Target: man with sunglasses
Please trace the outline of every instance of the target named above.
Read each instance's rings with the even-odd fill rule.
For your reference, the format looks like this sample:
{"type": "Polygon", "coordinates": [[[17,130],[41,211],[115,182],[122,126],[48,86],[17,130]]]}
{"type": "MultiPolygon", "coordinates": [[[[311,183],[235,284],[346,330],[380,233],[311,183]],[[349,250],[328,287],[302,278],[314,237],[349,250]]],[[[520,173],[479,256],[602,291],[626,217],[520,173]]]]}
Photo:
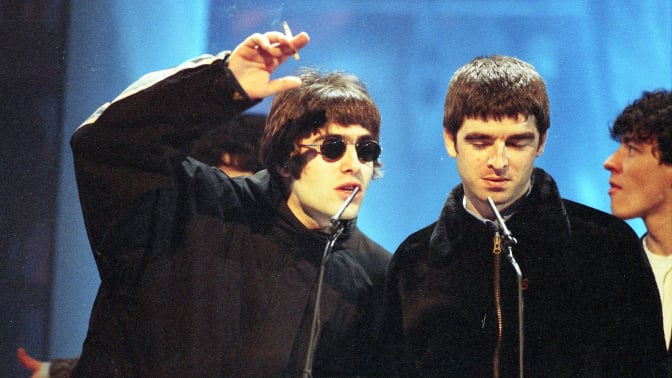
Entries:
{"type": "Polygon", "coordinates": [[[631,338],[633,327],[632,318],[628,317],[630,298],[636,294],[630,287],[629,269],[638,248],[636,235],[624,222],[608,214],[562,198],[552,177],[543,170],[534,166],[535,159],[543,153],[550,124],[548,95],[544,81],[532,66],[518,59],[504,56],[478,57],[457,70],[450,81],[444,107],[444,141],[449,155],[455,159],[462,183],[451,190],[438,221],[408,237],[398,248],[390,264],[387,297],[388,332],[394,366],[401,376],[470,377],[523,377],[591,377],[636,376],[637,366],[630,357],[635,340],[631,338]]]}
{"type": "Polygon", "coordinates": [[[385,271],[390,254],[356,228],[356,218],[370,182],[380,172],[379,151],[380,112],[362,84],[352,75],[304,71],[299,77],[269,78],[276,67],[309,42],[305,32],[291,38],[276,32],[251,35],[231,53],[200,58],[171,70],[147,75],[112,102],[102,107],[74,133],[72,140],[78,186],[88,234],[102,281],[92,312],[89,330],[74,376],[256,376],[352,376],[369,374],[375,366],[371,357],[376,341],[374,332],[384,288],[385,271]],[[266,96],[274,95],[259,152],[267,169],[247,177],[231,178],[221,171],[186,156],[190,144],[209,129],[232,118],[266,96]],[[326,262],[319,308],[315,305],[322,258],[335,228],[341,231],[326,262]],[[315,354],[310,354],[313,313],[319,311],[315,354]],[[357,188],[357,192],[337,222],[331,220],[357,188]],[[309,355],[314,361],[306,370],[309,355]]]}

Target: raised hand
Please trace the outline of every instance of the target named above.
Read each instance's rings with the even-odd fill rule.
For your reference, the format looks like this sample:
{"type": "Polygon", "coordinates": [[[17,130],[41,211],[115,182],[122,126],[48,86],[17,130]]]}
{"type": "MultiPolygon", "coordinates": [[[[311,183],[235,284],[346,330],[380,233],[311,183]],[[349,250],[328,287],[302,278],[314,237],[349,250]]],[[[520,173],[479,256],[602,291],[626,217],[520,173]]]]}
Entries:
{"type": "Polygon", "coordinates": [[[254,99],[260,99],[282,91],[298,87],[301,83],[300,78],[293,76],[288,76],[271,80],[271,74],[285,61],[310,42],[309,35],[303,32],[291,38],[284,34],[275,31],[262,34],[256,33],[248,37],[234,49],[229,59],[229,68],[247,94],[254,99]]]}

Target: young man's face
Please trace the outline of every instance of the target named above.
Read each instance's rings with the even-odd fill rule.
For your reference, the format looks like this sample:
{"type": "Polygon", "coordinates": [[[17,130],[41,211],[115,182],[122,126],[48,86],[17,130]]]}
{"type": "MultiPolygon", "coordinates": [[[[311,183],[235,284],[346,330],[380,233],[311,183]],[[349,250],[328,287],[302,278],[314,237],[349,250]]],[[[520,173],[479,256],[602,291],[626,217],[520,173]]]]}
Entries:
{"type": "Polygon", "coordinates": [[[300,176],[297,180],[287,172],[280,172],[287,180],[290,193],[288,200],[288,206],[295,216],[309,229],[323,229],[329,226],[331,217],[337,212],[356,186],[361,188],[340,219],[351,219],[356,217],[358,213],[374,171],[374,161],[366,162],[359,159],[355,147],[355,143],[373,139],[370,132],[360,125],[356,124],[345,126],[331,122],[311,136],[298,141],[299,145],[315,144],[315,147],[300,147],[300,152],[303,156],[306,163],[301,172],[300,176]],[[321,154],[319,145],[326,140],[335,137],[340,137],[348,143],[344,154],[339,158],[331,160],[321,154]]]}
{"type": "Polygon", "coordinates": [[[660,216],[661,220],[668,221],[672,210],[672,166],[659,164],[658,158],[653,154],[653,144],[647,143],[622,142],[618,148],[604,163],[604,168],[611,172],[609,194],[611,198],[611,210],[614,215],[622,219],[643,218],[646,222],[649,217],[660,216]]]}
{"type": "Polygon", "coordinates": [[[520,116],[516,118],[507,117],[499,121],[492,119],[485,120],[470,118],[465,119],[456,136],[444,131],[444,138],[448,154],[456,159],[458,171],[461,177],[466,199],[467,208],[489,219],[494,219],[486,198],[491,197],[499,210],[503,210],[527,193],[529,189],[535,159],[542,154],[546,137],[540,135],[536,127],[536,120],[534,116],[525,117],[520,116]]]}

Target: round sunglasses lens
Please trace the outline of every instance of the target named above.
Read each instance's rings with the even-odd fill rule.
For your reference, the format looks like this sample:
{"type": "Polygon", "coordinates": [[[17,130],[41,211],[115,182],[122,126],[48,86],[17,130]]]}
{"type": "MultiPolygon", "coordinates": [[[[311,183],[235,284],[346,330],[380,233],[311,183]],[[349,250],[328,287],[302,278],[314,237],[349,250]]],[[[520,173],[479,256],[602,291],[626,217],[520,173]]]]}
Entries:
{"type": "Polygon", "coordinates": [[[334,139],[330,140],[327,140],[322,143],[320,149],[322,155],[328,159],[332,160],[336,160],[342,157],[347,147],[345,141],[338,139],[334,139]]]}
{"type": "Polygon", "coordinates": [[[357,144],[357,152],[359,159],[360,159],[366,162],[370,162],[376,160],[379,156],[381,152],[380,146],[374,141],[366,141],[357,144]]]}

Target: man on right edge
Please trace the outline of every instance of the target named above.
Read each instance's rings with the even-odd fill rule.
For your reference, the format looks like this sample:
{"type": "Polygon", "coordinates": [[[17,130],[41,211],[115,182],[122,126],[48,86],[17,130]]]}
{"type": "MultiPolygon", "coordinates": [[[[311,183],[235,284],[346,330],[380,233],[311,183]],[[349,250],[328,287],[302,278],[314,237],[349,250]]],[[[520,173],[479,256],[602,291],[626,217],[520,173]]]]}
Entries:
{"type": "Polygon", "coordinates": [[[641,97],[625,108],[618,117],[610,130],[612,138],[619,142],[621,146],[604,162],[604,167],[611,172],[610,184],[611,210],[614,215],[623,219],[642,218],[646,227],[646,233],[641,240],[643,250],[640,263],[631,267],[640,277],[640,295],[643,301],[638,313],[641,324],[640,337],[643,343],[632,353],[637,353],[647,360],[641,376],[672,377],[672,358],[670,343],[672,328],[672,93],[666,90],[643,92],[641,97]]]}
{"type": "Polygon", "coordinates": [[[534,167],[534,160],[543,153],[550,124],[548,97],[544,81],[531,65],[512,57],[494,56],[476,58],[455,72],[449,84],[444,107],[444,140],[449,155],[455,158],[462,183],[452,190],[437,221],[408,237],[397,250],[390,265],[386,299],[389,343],[394,372],[402,376],[507,377],[525,374],[529,377],[568,376],[627,376],[635,367],[629,356],[631,339],[620,336],[631,334],[630,300],[628,269],[639,249],[637,235],[621,220],[608,214],[562,198],[552,177],[541,169],[534,167]],[[509,263],[488,197],[492,199],[517,243],[511,246],[514,258],[522,271],[523,320],[519,322],[518,279],[513,265],[509,263]],[[522,322],[524,346],[520,354],[519,326],[522,322]]]}

